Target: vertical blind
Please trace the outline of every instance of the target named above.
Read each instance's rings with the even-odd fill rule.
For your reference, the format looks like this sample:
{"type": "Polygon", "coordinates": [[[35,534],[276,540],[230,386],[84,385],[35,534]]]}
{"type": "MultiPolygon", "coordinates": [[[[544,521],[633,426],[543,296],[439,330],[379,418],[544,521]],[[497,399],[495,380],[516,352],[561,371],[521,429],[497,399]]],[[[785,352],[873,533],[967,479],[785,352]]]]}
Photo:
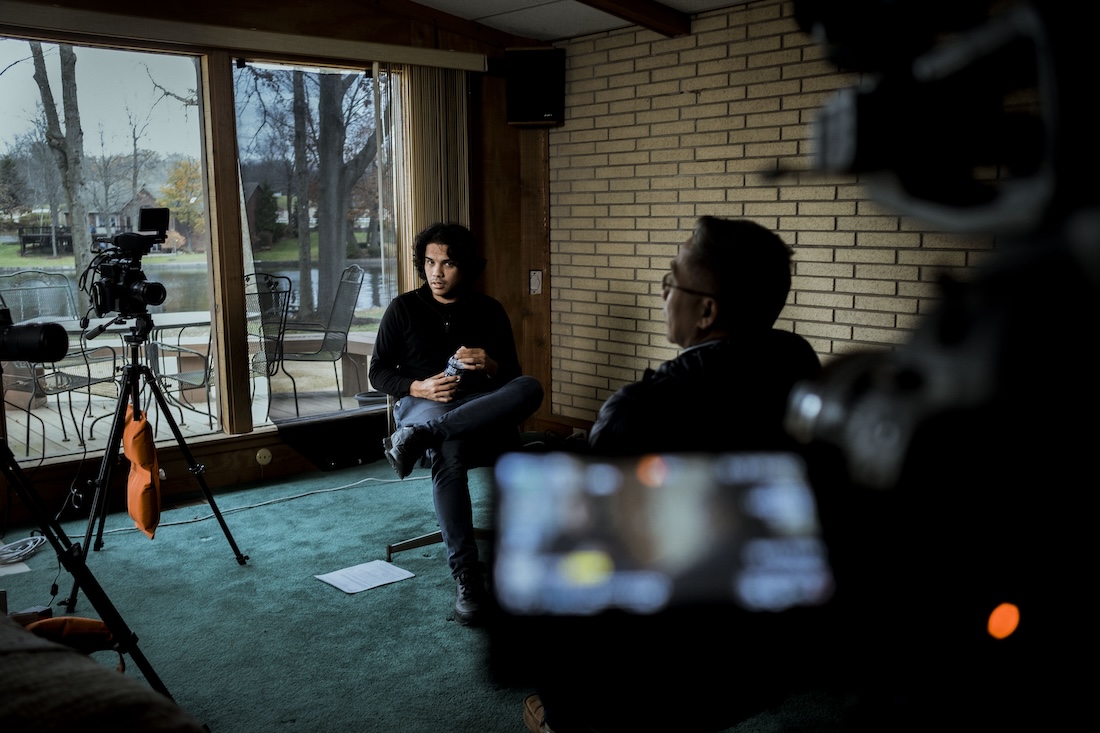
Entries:
{"type": "Polygon", "coordinates": [[[419,278],[413,266],[410,247],[417,232],[435,222],[453,222],[469,226],[469,149],[468,142],[467,71],[414,66],[400,67],[399,101],[400,111],[396,118],[401,121],[396,146],[397,189],[401,192],[402,205],[398,213],[399,241],[405,243],[399,255],[399,291],[404,292],[419,286],[419,278]]]}

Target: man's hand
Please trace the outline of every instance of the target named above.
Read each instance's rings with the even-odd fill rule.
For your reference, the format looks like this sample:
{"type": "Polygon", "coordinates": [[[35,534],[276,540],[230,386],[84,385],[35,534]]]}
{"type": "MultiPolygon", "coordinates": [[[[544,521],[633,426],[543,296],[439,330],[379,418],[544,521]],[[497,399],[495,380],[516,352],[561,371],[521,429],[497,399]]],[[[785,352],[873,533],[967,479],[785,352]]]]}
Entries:
{"type": "Polygon", "coordinates": [[[441,402],[449,402],[453,400],[457,389],[460,376],[445,376],[443,371],[433,376],[423,380],[414,381],[410,387],[410,396],[441,402]]]}
{"type": "Polygon", "coordinates": [[[498,368],[497,362],[490,357],[484,349],[480,348],[473,348],[461,347],[455,352],[454,357],[464,365],[465,370],[480,371],[484,371],[487,375],[491,377],[496,375],[498,368]]]}

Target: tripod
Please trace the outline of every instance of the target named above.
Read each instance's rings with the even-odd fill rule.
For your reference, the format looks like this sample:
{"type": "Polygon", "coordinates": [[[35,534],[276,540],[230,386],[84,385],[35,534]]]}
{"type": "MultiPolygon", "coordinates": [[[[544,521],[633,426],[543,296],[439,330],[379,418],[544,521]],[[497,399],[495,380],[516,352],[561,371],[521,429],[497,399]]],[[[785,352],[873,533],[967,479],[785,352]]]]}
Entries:
{"type": "Polygon", "coordinates": [[[60,562],[85,591],[91,603],[117,643],[119,652],[130,656],[153,689],[172,699],[170,694],[137,645],[137,637],[127,624],[87,566],[79,546],[72,543],[56,519],[51,518],[42,506],[38,496],[18,464],[8,445],[5,434],[0,444],[0,470],[6,481],[28,508],[35,521],[56,552],[60,562]]]}
{"type": "MultiPolygon", "coordinates": [[[[151,369],[140,362],[140,352],[153,326],[152,316],[147,313],[137,315],[128,335],[123,337],[130,349],[130,362],[122,368],[120,391],[105,454],[95,481],[89,483],[95,487],[83,547],[99,551],[103,544],[102,537],[111,490],[111,472],[117,461],[125,427],[127,405],[132,405],[135,420],[140,414],[140,378],[144,378],[187,461],[190,470],[222,529],[240,565],[244,565],[249,558],[240,552],[204,479],[205,467],[197,463],[172,415],[165,397],[151,369]],[[96,535],[94,545],[91,544],[93,529],[96,535]]],[[[75,578],[72,592],[63,605],[71,613],[75,606],[77,593],[81,585],[79,578],[75,578]]],[[[111,324],[125,323],[126,317],[122,316],[98,327],[88,334],[89,340],[103,333],[111,324]]]]}

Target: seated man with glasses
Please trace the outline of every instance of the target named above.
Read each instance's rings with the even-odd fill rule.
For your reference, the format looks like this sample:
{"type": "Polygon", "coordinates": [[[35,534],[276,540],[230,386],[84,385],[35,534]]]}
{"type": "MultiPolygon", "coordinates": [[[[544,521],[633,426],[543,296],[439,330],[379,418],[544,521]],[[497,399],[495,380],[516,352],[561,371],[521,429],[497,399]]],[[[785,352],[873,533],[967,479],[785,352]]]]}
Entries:
{"type": "Polygon", "coordinates": [[[668,340],[684,350],[675,358],[645,372],[641,381],[623,387],[604,403],[591,430],[588,444],[594,454],[625,455],[653,452],[772,450],[791,446],[782,426],[788,394],[795,381],[817,377],[821,369],[819,358],[805,339],[789,331],[772,328],[787,300],[791,279],[791,250],[778,235],[753,222],[704,216],[698,220],[693,234],[680,248],[662,282],[668,340]]]}
{"type": "MultiPolygon", "coordinates": [[[[603,404],[589,434],[588,452],[603,456],[627,456],[655,452],[723,452],[788,450],[796,447],[783,428],[788,395],[796,381],[817,377],[822,369],[815,351],[801,336],[772,327],[785,305],[791,282],[791,250],[780,237],[754,222],[704,216],[698,220],[692,236],[680,247],[662,281],[667,339],[683,349],[679,355],[617,391],[603,404]]],[[[534,733],[578,733],[653,730],[716,731],[732,725],[777,701],[785,680],[751,676],[734,685],[718,670],[750,653],[755,624],[720,608],[712,615],[687,611],[657,619],[618,617],[604,626],[594,621],[575,644],[566,638],[554,640],[540,658],[538,692],[524,699],[524,720],[534,733]]]]}

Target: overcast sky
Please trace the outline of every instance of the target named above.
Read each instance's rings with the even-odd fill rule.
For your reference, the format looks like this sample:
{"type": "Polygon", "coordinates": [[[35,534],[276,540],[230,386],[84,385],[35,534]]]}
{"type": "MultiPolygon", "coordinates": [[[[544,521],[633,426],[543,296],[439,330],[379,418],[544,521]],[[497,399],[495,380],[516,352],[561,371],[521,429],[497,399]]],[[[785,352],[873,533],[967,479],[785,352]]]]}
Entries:
{"type": "MultiPolygon", "coordinates": [[[[164,99],[154,105],[159,96],[149,78],[181,97],[193,97],[196,86],[196,67],[192,58],[78,47],[76,73],[85,151],[89,155],[99,155],[101,125],[108,153],[130,153],[129,117],[149,122],[139,146],[166,154],[181,154],[199,158],[200,147],[198,107],[186,107],[174,99],[164,99]]],[[[26,41],[0,37],[0,154],[7,153],[16,137],[32,128],[41,99],[35,83],[29,45],[26,41]]],[[[56,104],[61,106],[60,64],[56,45],[44,44],[46,63],[56,104]]]]}

